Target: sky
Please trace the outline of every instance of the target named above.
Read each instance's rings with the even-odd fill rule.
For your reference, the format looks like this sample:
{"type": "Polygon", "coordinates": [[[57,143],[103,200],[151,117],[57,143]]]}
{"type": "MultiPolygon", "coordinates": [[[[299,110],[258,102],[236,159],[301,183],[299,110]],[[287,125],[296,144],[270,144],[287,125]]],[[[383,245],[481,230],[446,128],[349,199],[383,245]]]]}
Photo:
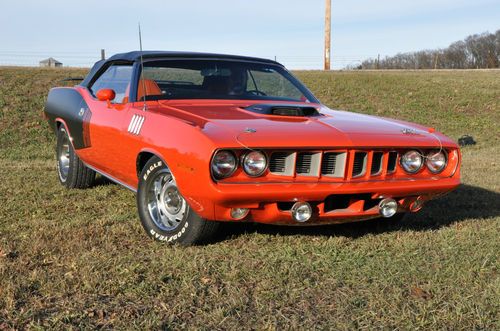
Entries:
{"type": "MultiPolygon", "coordinates": [[[[100,58],[100,49],[105,49],[107,55],[139,49],[138,22],[142,25],[143,46],[145,50],[168,50],[225,53],[276,59],[291,69],[322,69],[324,42],[324,22],[325,0],[174,0],[144,0],[140,1],[94,0],[77,1],[65,0],[18,0],[14,1],[2,0],[0,4],[0,65],[37,65],[38,61],[51,56],[69,66],[88,67],[100,58]]],[[[451,43],[472,34],[500,30],[500,0],[332,0],[332,68],[337,69],[356,65],[366,58],[389,55],[404,52],[447,47],[451,43]]]]}

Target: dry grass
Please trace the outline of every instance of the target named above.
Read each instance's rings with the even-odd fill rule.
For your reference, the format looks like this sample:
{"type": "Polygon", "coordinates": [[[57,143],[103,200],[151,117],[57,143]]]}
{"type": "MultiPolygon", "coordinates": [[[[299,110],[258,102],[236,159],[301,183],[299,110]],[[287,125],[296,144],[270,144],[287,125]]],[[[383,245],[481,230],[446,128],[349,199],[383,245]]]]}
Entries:
{"type": "Polygon", "coordinates": [[[54,139],[40,116],[47,90],[65,77],[85,74],[80,70],[13,69],[0,69],[0,329],[46,328],[63,329],[98,328],[143,329],[147,328],[246,329],[318,328],[353,329],[359,328],[420,329],[499,329],[500,291],[499,262],[500,206],[498,128],[500,109],[500,75],[496,72],[388,72],[334,73],[300,72],[299,76],[329,106],[408,119],[434,126],[455,138],[465,133],[475,135],[479,145],[463,149],[463,186],[455,192],[428,205],[421,213],[412,215],[399,225],[370,222],[321,228],[295,229],[265,226],[229,226],[214,245],[188,248],[169,247],[147,240],[136,213],[133,193],[104,181],[92,189],[67,191],[58,184],[53,157],[54,139]]]}

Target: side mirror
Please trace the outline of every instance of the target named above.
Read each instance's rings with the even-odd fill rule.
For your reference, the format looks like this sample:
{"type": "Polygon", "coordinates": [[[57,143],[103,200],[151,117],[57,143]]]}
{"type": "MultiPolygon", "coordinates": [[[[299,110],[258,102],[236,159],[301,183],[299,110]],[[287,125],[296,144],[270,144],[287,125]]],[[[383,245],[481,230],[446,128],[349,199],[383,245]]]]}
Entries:
{"type": "Polygon", "coordinates": [[[112,89],[100,89],[97,93],[96,95],[98,100],[101,101],[107,101],[108,103],[113,100],[115,99],[116,95],[115,91],[112,89]]]}

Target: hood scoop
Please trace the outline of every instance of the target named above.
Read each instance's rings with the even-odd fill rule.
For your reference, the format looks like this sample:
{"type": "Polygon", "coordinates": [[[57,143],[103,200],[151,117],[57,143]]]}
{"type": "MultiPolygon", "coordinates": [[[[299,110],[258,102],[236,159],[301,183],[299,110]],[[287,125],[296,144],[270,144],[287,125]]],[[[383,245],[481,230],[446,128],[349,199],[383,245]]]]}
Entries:
{"type": "Polygon", "coordinates": [[[305,106],[294,104],[256,104],[242,109],[259,114],[268,115],[283,116],[304,117],[308,117],[321,116],[316,107],[309,106],[305,106]]]}

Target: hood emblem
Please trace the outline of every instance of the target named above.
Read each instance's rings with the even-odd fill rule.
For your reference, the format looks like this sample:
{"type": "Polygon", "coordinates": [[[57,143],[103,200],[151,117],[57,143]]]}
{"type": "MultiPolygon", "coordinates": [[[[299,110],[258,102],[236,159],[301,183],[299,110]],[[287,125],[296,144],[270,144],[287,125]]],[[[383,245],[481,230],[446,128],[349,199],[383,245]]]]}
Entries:
{"type": "Polygon", "coordinates": [[[418,135],[418,134],[417,130],[409,128],[403,128],[402,130],[401,128],[401,133],[405,134],[406,135],[418,135]]]}

